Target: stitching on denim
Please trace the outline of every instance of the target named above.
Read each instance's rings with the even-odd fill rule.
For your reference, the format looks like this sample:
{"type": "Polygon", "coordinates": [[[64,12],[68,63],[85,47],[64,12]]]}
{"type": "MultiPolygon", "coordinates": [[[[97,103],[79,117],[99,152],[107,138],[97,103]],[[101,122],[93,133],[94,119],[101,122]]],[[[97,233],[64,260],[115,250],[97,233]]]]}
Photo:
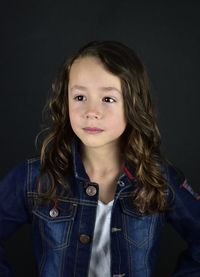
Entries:
{"type": "Polygon", "coordinates": [[[26,178],[27,190],[28,192],[30,190],[30,186],[29,188],[30,184],[30,164],[28,159],[27,162],[27,174],[26,178]]]}
{"type": "Polygon", "coordinates": [[[131,275],[131,271],[133,273],[132,265],[131,260],[132,260],[131,245],[126,242],[125,241],[128,255],[128,276],[131,276],[134,274],[131,275]]]}
{"type": "Polygon", "coordinates": [[[30,158],[27,160],[31,163],[33,163],[40,160],[40,158],[30,158]]]}
{"type": "Polygon", "coordinates": [[[127,214],[132,217],[138,218],[142,220],[144,220],[146,215],[138,211],[133,209],[131,210],[127,208],[125,204],[125,200],[122,198],[120,198],[120,202],[122,206],[122,209],[123,213],[127,214]]]}
{"type": "MultiPolygon", "coordinates": [[[[153,233],[154,235],[156,225],[159,215],[155,214],[157,215],[152,215],[150,227],[149,231],[150,237],[154,238],[153,237],[153,233]]],[[[150,248],[150,243],[151,239],[149,239],[148,244],[146,248],[146,252],[145,254],[144,261],[146,272],[146,276],[148,276],[150,266],[149,268],[148,264],[148,260],[150,248]]]]}
{"type": "MultiPolygon", "coordinates": [[[[58,201],[69,203],[72,203],[80,205],[84,205],[96,207],[97,203],[96,205],[97,201],[96,200],[90,201],[92,200],[86,200],[75,198],[58,198],[58,201]]],[[[34,192],[27,192],[28,197],[32,197],[36,199],[38,199],[38,193],[34,192]]]]}
{"type": "Polygon", "coordinates": [[[133,270],[132,261],[133,257],[132,256],[133,252],[131,250],[131,244],[126,241],[125,240],[126,246],[128,249],[128,266],[129,276],[132,276],[133,274],[133,270]]]}
{"type": "MultiPolygon", "coordinates": [[[[119,244],[119,239],[117,239],[117,250],[119,254],[118,253],[119,259],[119,264],[118,262],[119,265],[118,272],[120,272],[121,264],[121,254],[119,244]]],[[[118,236],[118,232],[116,235],[118,236]]]]}
{"type": "MultiPolygon", "coordinates": [[[[76,277],[76,276],[75,273],[76,275],[77,264],[78,258],[77,260],[79,248],[79,241],[77,240],[76,254],[75,259],[74,273],[74,277],[76,277]]],[[[83,211],[84,206],[81,206],[80,217],[78,231],[78,235],[80,235],[80,227],[82,219],[83,211]]]]}
{"type": "MultiPolygon", "coordinates": [[[[128,218],[127,214],[122,213],[122,216],[125,233],[124,231],[124,237],[125,239],[136,247],[139,248],[143,247],[150,239],[152,239],[153,236],[152,235],[150,232],[149,230],[147,236],[147,237],[141,241],[139,242],[134,241],[136,240],[131,239],[131,238],[128,234],[128,229],[127,231],[128,225],[128,218]]],[[[141,217],[138,217],[132,216],[132,220],[141,220],[141,217]]],[[[153,214],[152,216],[151,214],[150,218],[151,218],[150,226],[151,228],[152,220],[153,214]]],[[[124,208],[124,204],[122,200],[121,203],[124,208]]],[[[131,212],[130,214],[132,215],[131,212]]]]}
{"type": "MultiPolygon", "coordinates": [[[[121,262],[121,254],[120,250],[119,243],[120,240],[118,239],[119,233],[120,232],[116,232],[114,235],[114,239],[113,237],[113,233],[111,231],[111,241],[112,241],[116,242],[114,243],[117,254],[118,252],[117,256],[119,260],[118,265],[119,267],[117,271],[120,272],[121,262]]],[[[112,216],[111,222],[111,226],[116,226],[116,222],[115,217],[112,216]]],[[[113,256],[111,252],[112,258],[113,260],[113,256]]],[[[111,262],[111,267],[112,265],[112,260],[111,262]]],[[[111,275],[113,276],[116,274],[111,275]]],[[[113,211],[111,212],[114,213],[113,211]]],[[[113,208],[111,209],[113,210],[113,208]]],[[[121,235],[121,232],[120,233],[121,235]]]]}
{"type": "MultiPolygon", "coordinates": [[[[29,183],[30,183],[29,179],[30,173],[30,168],[28,160],[26,164],[27,168],[27,172],[25,184],[26,188],[25,190],[27,195],[28,195],[29,187],[29,183]]],[[[29,211],[31,210],[30,207],[31,201],[27,196],[27,200],[29,211]]]]}
{"type": "Polygon", "coordinates": [[[57,216],[59,217],[51,218],[48,213],[48,215],[47,215],[40,211],[39,206],[36,207],[33,211],[33,212],[35,215],[51,224],[52,222],[52,224],[56,222],[57,223],[65,221],[69,221],[74,219],[77,211],[77,206],[75,203],[73,206],[72,204],[72,208],[71,211],[69,215],[57,216]]]}
{"type": "MultiPolygon", "coordinates": [[[[126,186],[121,188],[121,190],[116,193],[115,196],[115,200],[116,200],[121,197],[121,195],[125,194],[126,192],[122,192],[125,190],[131,187],[133,185],[128,185],[126,186]]],[[[126,193],[129,193],[129,197],[130,196],[130,192],[128,192],[126,193]]]]}
{"type": "Polygon", "coordinates": [[[29,191],[31,188],[32,172],[32,167],[30,161],[31,160],[27,160],[26,167],[27,165],[27,169],[26,184],[26,196],[27,206],[29,213],[32,219],[32,212],[33,202],[33,198],[29,197],[29,191]]]}
{"type": "MultiPolygon", "coordinates": [[[[38,225],[42,226],[43,227],[39,229],[42,237],[43,241],[47,241],[45,242],[48,243],[49,246],[54,250],[60,250],[66,247],[67,247],[68,242],[66,243],[62,243],[62,245],[56,246],[54,246],[54,243],[46,236],[44,231],[41,231],[45,229],[44,228],[45,223],[41,221],[43,220],[40,219],[38,220],[42,223],[38,225]]],[[[65,232],[67,230],[64,230],[64,234],[65,232]]],[[[66,224],[65,224],[66,226],[68,225],[66,224]]]]}
{"type": "MultiPolygon", "coordinates": [[[[64,236],[63,234],[64,240],[62,240],[66,242],[59,243],[55,243],[58,245],[56,247],[52,242],[45,234],[44,230],[44,226],[46,223],[43,218],[42,220],[40,216],[37,220],[38,220],[39,229],[42,237],[44,241],[46,241],[51,248],[55,250],[61,250],[69,246],[72,229],[74,221],[73,218],[70,220],[66,222],[57,222],[57,221],[53,223],[52,221],[52,224],[56,223],[59,224],[65,224],[63,232],[64,236]]],[[[76,212],[77,211],[74,211],[74,216],[76,212]]],[[[51,224],[50,221],[49,224],[51,224]]]]}
{"type": "Polygon", "coordinates": [[[147,244],[147,242],[153,238],[153,236],[151,235],[148,236],[140,242],[137,242],[133,240],[127,235],[125,234],[124,236],[126,240],[136,247],[139,248],[141,248],[147,244]]]}
{"type": "Polygon", "coordinates": [[[76,277],[75,273],[76,275],[76,272],[77,258],[78,252],[78,243],[79,243],[77,239],[76,251],[75,262],[74,273],[74,277],[76,277]]]}
{"type": "MultiPolygon", "coordinates": [[[[39,276],[43,277],[42,276],[42,272],[44,267],[46,257],[46,253],[45,249],[46,251],[44,241],[42,238],[41,242],[42,240],[41,244],[42,242],[42,250],[41,265],[40,263],[38,270],[39,268],[39,276]]],[[[39,225],[39,229],[42,231],[40,232],[44,232],[41,230],[42,226],[40,226],[40,222],[38,223],[39,225]]]]}
{"type": "Polygon", "coordinates": [[[65,262],[65,258],[67,249],[66,249],[62,251],[61,264],[60,269],[61,267],[60,273],[60,277],[63,277],[64,276],[65,262]]]}
{"type": "Polygon", "coordinates": [[[120,198],[123,197],[121,198],[131,197],[131,192],[130,191],[128,192],[121,192],[120,198]]]}

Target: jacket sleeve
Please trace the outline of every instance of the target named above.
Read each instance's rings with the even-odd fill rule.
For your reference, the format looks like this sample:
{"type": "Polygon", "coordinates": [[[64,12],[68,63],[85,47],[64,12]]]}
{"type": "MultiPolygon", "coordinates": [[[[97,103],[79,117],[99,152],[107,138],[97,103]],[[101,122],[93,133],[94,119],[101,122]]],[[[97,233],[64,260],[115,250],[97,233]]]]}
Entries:
{"type": "Polygon", "coordinates": [[[29,222],[30,215],[29,217],[26,193],[27,182],[27,178],[28,166],[26,161],[24,163],[17,167],[8,174],[0,183],[0,277],[9,277],[13,276],[10,268],[5,260],[4,250],[2,244],[2,242],[8,238],[23,224],[29,222]]]}
{"type": "Polygon", "coordinates": [[[168,167],[168,176],[171,188],[170,191],[171,196],[172,204],[167,214],[167,220],[175,229],[186,242],[188,246],[186,250],[181,253],[178,261],[177,266],[172,276],[175,277],[181,276],[188,277],[200,277],[200,196],[196,193],[195,193],[182,173],[178,170],[172,167],[168,167]]]}

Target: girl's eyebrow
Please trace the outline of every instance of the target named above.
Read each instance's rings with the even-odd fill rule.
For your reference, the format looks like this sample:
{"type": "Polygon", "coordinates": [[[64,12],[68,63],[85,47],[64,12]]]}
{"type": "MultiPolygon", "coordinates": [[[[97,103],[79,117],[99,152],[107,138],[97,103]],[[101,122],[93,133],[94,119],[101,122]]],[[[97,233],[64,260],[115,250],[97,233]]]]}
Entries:
{"type": "Polygon", "coordinates": [[[69,89],[72,91],[75,90],[81,90],[85,91],[88,89],[86,87],[79,85],[75,85],[69,89]]]}
{"type": "Polygon", "coordinates": [[[117,88],[112,86],[107,86],[109,87],[102,87],[100,88],[101,90],[106,92],[115,91],[121,94],[121,90],[117,88]]]}
{"type": "MultiPolygon", "coordinates": [[[[121,90],[117,88],[112,86],[107,86],[109,87],[100,87],[100,90],[104,92],[108,92],[115,91],[121,94],[121,90]]],[[[85,91],[89,90],[84,86],[80,85],[75,85],[69,89],[72,91],[75,90],[80,90],[85,91]]]]}

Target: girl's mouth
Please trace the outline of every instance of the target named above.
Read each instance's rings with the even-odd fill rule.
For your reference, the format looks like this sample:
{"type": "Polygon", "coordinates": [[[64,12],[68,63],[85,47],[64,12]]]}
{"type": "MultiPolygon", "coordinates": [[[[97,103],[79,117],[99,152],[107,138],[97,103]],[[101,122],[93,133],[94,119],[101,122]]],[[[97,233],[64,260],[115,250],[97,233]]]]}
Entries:
{"type": "Polygon", "coordinates": [[[103,132],[103,130],[99,128],[93,127],[87,127],[83,128],[84,131],[89,134],[98,134],[102,132],[103,132]]]}

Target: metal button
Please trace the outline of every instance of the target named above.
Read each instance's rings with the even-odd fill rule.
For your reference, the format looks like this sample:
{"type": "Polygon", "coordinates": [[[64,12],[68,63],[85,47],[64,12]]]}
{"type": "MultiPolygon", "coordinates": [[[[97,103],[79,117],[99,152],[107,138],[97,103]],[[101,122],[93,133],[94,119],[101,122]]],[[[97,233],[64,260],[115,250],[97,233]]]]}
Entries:
{"type": "Polygon", "coordinates": [[[87,187],[86,192],[88,196],[92,196],[96,195],[97,191],[96,187],[90,185],[90,186],[87,187]]]}
{"type": "Polygon", "coordinates": [[[80,237],[80,241],[82,244],[86,244],[90,243],[91,239],[90,236],[89,236],[85,234],[81,234],[80,237]]]}
{"type": "Polygon", "coordinates": [[[56,218],[59,214],[59,212],[57,208],[52,208],[49,213],[49,214],[52,218],[56,218]]]}
{"type": "Polygon", "coordinates": [[[123,229],[115,227],[114,228],[113,226],[111,230],[112,232],[112,233],[121,231],[123,229]]]}
{"type": "Polygon", "coordinates": [[[124,187],[125,185],[126,184],[122,181],[118,181],[118,185],[121,187],[124,187]]]}

